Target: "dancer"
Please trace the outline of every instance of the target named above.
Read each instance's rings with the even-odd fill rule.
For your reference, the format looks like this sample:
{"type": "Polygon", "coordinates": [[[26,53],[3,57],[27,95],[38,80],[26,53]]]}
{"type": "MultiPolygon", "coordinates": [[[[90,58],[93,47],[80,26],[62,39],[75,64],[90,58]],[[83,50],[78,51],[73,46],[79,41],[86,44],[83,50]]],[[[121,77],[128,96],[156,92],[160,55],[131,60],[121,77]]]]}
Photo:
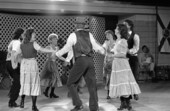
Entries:
{"type": "Polygon", "coordinates": [[[38,68],[36,57],[37,57],[37,52],[48,53],[53,53],[54,51],[55,50],[51,50],[43,48],[37,44],[36,40],[36,36],[35,32],[33,28],[28,28],[30,29],[27,29],[24,36],[23,42],[20,47],[21,50],[20,51],[22,55],[23,58],[21,62],[21,68],[20,70],[21,74],[20,78],[21,86],[20,93],[19,93],[21,96],[21,102],[20,107],[23,108],[24,108],[24,103],[25,95],[28,96],[32,96],[32,111],[39,111],[36,105],[37,96],[41,94],[40,83],[39,73],[38,68]]]}
{"type": "Polygon", "coordinates": [[[140,40],[139,35],[134,32],[134,25],[132,21],[127,19],[127,20],[124,21],[124,24],[127,26],[128,30],[128,34],[131,36],[129,36],[127,41],[128,43],[128,48],[129,50],[127,56],[129,59],[130,66],[134,75],[134,76],[137,82],[138,78],[139,68],[139,63],[137,55],[138,56],[137,52],[138,54],[140,44],[140,40]]]}
{"type": "MultiPolygon", "coordinates": [[[[128,42],[128,50],[129,48],[127,55],[127,56],[129,59],[129,63],[132,70],[134,76],[137,82],[138,82],[139,70],[139,66],[138,53],[140,44],[140,40],[139,35],[134,32],[134,23],[130,20],[126,19],[123,24],[125,24],[127,26],[128,30],[128,34],[129,34],[127,42],[128,42]]],[[[138,100],[139,99],[138,95],[133,95],[135,100],[138,100]]],[[[131,97],[132,99],[132,96],[131,97]]]]}
{"type": "Polygon", "coordinates": [[[121,101],[120,109],[119,107],[118,110],[122,110],[126,108],[129,110],[127,111],[133,111],[130,100],[130,96],[134,94],[138,94],[141,93],[141,92],[137,83],[134,77],[131,69],[127,58],[126,57],[127,52],[128,50],[128,46],[127,41],[128,33],[126,25],[122,24],[118,24],[115,30],[115,34],[117,37],[117,39],[114,47],[111,51],[115,54],[113,54],[114,59],[112,65],[112,71],[110,81],[110,91],[109,93],[110,97],[114,97],[115,98],[119,97],[121,101]]]}
{"type": "MultiPolygon", "coordinates": [[[[58,96],[54,93],[55,87],[56,86],[61,87],[62,85],[60,78],[59,72],[58,71],[58,67],[56,62],[57,58],[56,56],[52,56],[52,54],[48,54],[48,58],[42,71],[41,76],[41,80],[44,85],[47,86],[44,92],[42,93],[47,97],[49,97],[48,92],[48,91],[50,88],[51,86],[50,98],[57,98],[60,96],[58,96]]],[[[50,49],[57,51],[59,50],[59,49],[58,45],[57,47],[58,35],[53,33],[48,36],[48,42],[51,44],[45,48],[50,49]]],[[[64,60],[66,59],[62,58],[63,61],[66,61],[64,60]]]]}
{"type": "Polygon", "coordinates": [[[19,59],[16,58],[18,58],[17,55],[18,51],[19,53],[19,48],[21,43],[20,39],[24,31],[22,28],[18,28],[14,31],[13,35],[13,39],[8,46],[8,52],[7,56],[6,63],[7,70],[11,77],[13,79],[11,88],[9,92],[9,99],[10,97],[8,105],[10,107],[19,107],[15,101],[16,101],[19,95],[20,85],[20,66],[19,59]]]}
{"type": "Polygon", "coordinates": [[[104,60],[103,75],[105,86],[106,91],[107,89],[107,97],[105,98],[110,99],[109,92],[110,75],[111,74],[112,64],[113,58],[111,52],[110,54],[111,48],[112,50],[115,44],[116,38],[114,35],[113,31],[109,30],[107,30],[106,32],[105,30],[106,40],[103,45],[103,46],[105,49],[106,50],[106,54],[104,60]]]}
{"type": "Polygon", "coordinates": [[[72,100],[75,107],[70,111],[78,111],[84,108],[82,102],[79,97],[77,90],[77,86],[82,76],[84,76],[88,89],[90,95],[89,100],[89,105],[90,111],[98,111],[98,99],[96,83],[96,79],[94,66],[93,59],[93,49],[98,52],[102,54],[106,53],[105,52],[104,48],[96,42],[96,41],[91,33],[85,30],[84,31],[85,19],[84,17],[77,17],[75,24],[77,29],[75,32],[71,33],[67,40],[67,42],[65,46],[55,54],[59,57],[66,53],[73,47],[74,54],[75,58],[75,63],[73,64],[73,68],[71,69],[69,77],[67,83],[68,88],[71,94],[72,100]]]}

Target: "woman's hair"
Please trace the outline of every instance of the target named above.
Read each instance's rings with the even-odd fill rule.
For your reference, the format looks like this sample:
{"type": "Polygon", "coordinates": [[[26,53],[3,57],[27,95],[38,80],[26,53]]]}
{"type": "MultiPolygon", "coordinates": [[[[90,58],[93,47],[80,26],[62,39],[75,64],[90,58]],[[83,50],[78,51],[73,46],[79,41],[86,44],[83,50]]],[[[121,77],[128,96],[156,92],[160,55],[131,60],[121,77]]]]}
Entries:
{"type": "Polygon", "coordinates": [[[143,51],[145,47],[146,49],[146,53],[150,52],[149,48],[147,47],[149,46],[144,45],[142,47],[142,51],[143,51]]]}
{"type": "Polygon", "coordinates": [[[58,35],[54,33],[53,33],[49,35],[47,39],[50,44],[53,38],[54,38],[58,39],[58,35]]]}
{"type": "Polygon", "coordinates": [[[19,28],[15,29],[15,30],[13,34],[13,40],[18,40],[21,36],[24,31],[22,28],[19,28]]]}
{"type": "Polygon", "coordinates": [[[32,37],[32,33],[34,33],[34,29],[32,28],[30,28],[26,30],[24,34],[23,44],[24,42],[24,44],[29,43],[32,37]]]}
{"type": "Polygon", "coordinates": [[[132,30],[132,32],[134,28],[134,24],[131,20],[127,19],[126,18],[125,22],[128,23],[129,27],[130,25],[130,30],[132,30]]]}
{"type": "Polygon", "coordinates": [[[118,39],[117,38],[112,30],[106,30],[105,33],[105,35],[108,33],[112,35],[113,39],[114,40],[118,39]]]}
{"type": "Polygon", "coordinates": [[[117,26],[121,36],[121,38],[127,39],[128,37],[128,30],[126,25],[122,24],[118,24],[117,26]]]}

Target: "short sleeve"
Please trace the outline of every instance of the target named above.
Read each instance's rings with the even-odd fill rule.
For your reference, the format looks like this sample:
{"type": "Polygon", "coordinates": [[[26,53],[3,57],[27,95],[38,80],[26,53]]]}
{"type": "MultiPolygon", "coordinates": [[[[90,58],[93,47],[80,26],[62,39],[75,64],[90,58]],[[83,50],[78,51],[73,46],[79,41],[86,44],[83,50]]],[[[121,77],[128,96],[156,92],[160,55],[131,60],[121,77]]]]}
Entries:
{"type": "Polygon", "coordinates": [[[19,52],[21,43],[19,40],[15,40],[17,41],[13,41],[12,46],[12,51],[14,51],[19,52]]]}
{"type": "Polygon", "coordinates": [[[33,45],[35,49],[35,50],[39,51],[41,47],[37,42],[34,42],[33,45]]]}

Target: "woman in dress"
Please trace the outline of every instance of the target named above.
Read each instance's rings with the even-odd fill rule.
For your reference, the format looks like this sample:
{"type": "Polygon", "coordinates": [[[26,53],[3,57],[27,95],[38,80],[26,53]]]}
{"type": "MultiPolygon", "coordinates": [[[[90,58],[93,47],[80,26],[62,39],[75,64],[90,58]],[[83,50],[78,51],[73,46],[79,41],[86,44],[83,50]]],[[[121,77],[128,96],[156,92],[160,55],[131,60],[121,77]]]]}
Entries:
{"type": "Polygon", "coordinates": [[[25,95],[28,96],[32,96],[32,111],[39,111],[36,105],[37,96],[41,94],[40,83],[39,71],[36,58],[37,56],[37,52],[48,53],[53,53],[56,51],[52,50],[43,48],[39,45],[38,44],[35,40],[36,40],[36,36],[35,32],[33,28],[30,28],[26,30],[24,37],[23,42],[20,47],[22,56],[21,67],[20,71],[21,73],[20,80],[21,84],[20,93],[19,93],[21,96],[21,102],[20,107],[23,108],[24,108],[24,103],[25,95]]]}
{"type": "Polygon", "coordinates": [[[105,88],[107,91],[107,97],[105,98],[110,99],[109,92],[110,75],[111,74],[112,66],[113,57],[111,56],[114,55],[110,53],[111,49],[113,49],[114,45],[115,45],[116,37],[113,32],[114,31],[109,30],[105,31],[106,39],[106,40],[102,46],[105,48],[106,52],[104,60],[103,74],[103,78],[105,86],[105,88]]]}
{"type": "MultiPolygon", "coordinates": [[[[44,92],[42,93],[47,97],[49,97],[48,92],[48,91],[50,88],[51,86],[50,98],[57,98],[60,96],[55,95],[54,90],[55,90],[55,86],[59,86],[58,87],[62,86],[61,79],[60,81],[60,76],[58,71],[58,67],[56,62],[57,58],[56,56],[52,56],[52,54],[48,54],[48,58],[42,71],[41,76],[41,81],[42,81],[41,83],[46,86],[47,86],[44,92]]],[[[58,45],[57,47],[58,35],[53,33],[48,36],[48,42],[51,44],[45,48],[50,49],[57,51],[59,50],[59,49],[58,45]]],[[[66,60],[63,58],[59,58],[62,59],[64,61],[66,60]]]]}
{"type": "Polygon", "coordinates": [[[118,110],[122,110],[126,108],[129,110],[127,111],[133,111],[132,107],[130,102],[131,96],[132,95],[136,94],[137,96],[140,92],[141,93],[140,89],[134,77],[130,67],[128,59],[127,60],[126,55],[128,50],[128,46],[127,42],[128,32],[127,27],[123,24],[118,24],[115,30],[115,34],[117,37],[117,39],[114,47],[111,51],[115,54],[113,54],[114,59],[112,65],[112,71],[110,79],[110,89],[109,96],[115,98],[120,98],[121,102],[121,104],[118,110]]]}
{"type": "Polygon", "coordinates": [[[9,92],[9,99],[10,97],[8,105],[10,107],[18,107],[17,103],[15,102],[17,99],[19,95],[20,85],[20,65],[16,55],[17,55],[18,52],[20,47],[21,42],[20,39],[24,31],[22,28],[17,28],[14,32],[13,36],[13,40],[9,43],[8,48],[8,52],[6,62],[6,67],[8,72],[12,79],[13,79],[11,88],[9,92]]]}

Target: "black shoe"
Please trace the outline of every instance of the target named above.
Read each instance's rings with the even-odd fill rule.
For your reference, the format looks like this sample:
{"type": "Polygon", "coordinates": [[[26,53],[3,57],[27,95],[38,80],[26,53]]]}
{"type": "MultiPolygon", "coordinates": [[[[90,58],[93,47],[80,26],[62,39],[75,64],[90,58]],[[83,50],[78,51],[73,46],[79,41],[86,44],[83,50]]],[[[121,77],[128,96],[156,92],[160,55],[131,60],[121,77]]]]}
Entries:
{"type": "Polygon", "coordinates": [[[139,100],[139,96],[136,94],[134,94],[134,98],[135,100],[139,100]]]}
{"type": "Polygon", "coordinates": [[[24,100],[21,100],[20,107],[20,108],[24,108],[24,100]]]}
{"type": "Polygon", "coordinates": [[[129,98],[126,98],[127,107],[128,111],[135,111],[132,107],[131,102],[129,98]]]}
{"type": "Polygon", "coordinates": [[[8,104],[8,107],[12,108],[10,107],[12,107],[12,103],[10,101],[8,104]]]}
{"type": "Polygon", "coordinates": [[[14,107],[19,107],[19,105],[17,103],[13,102],[9,102],[8,106],[11,108],[14,107]]]}
{"type": "Polygon", "coordinates": [[[39,111],[37,107],[36,106],[32,106],[32,111],[39,111]]]}
{"type": "Polygon", "coordinates": [[[47,92],[43,92],[43,94],[47,97],[48,97],[48,93],[47,92]]]}
{"type": "Polygon", "coordinates": [[[121,103],[120,107],[116,109],[118,110],[122,110],[127,108],[126,98],[122,97],[120,97],[121,103]]]}
{"type": "Polygon", "coordinates": [[[19,107],[19,105],[18,104],[14,102],[12,106],[13,107],[19,107]]]}
{"type": "Polygon", "coordinates": [[[131,107],[130,108],[129,106],[128,111],[136,111],[131,107]]]}
{"type": "Polygon", "coordinates": [[[119,111],[126,109],[126,107],[122,105],[120,105],[120,107],[116,109],[119,111]]]}
{"type": "Polygon", "coordinates": [[[106,99],[111,99],[111,97],[109,96],[107,96],[106,99]]]}
{"type": "Polygon", "coordinates": [[[72,109],[69,111],[81,111],[83,108],[82,104],[81,106],[76,106],[72,109]]]}
{"type": "Polygon", "coordinates": [[[50,96],[50,98],[59,98],[59,96],[58,96],[53,93],[51,93],[50,96]]]}

